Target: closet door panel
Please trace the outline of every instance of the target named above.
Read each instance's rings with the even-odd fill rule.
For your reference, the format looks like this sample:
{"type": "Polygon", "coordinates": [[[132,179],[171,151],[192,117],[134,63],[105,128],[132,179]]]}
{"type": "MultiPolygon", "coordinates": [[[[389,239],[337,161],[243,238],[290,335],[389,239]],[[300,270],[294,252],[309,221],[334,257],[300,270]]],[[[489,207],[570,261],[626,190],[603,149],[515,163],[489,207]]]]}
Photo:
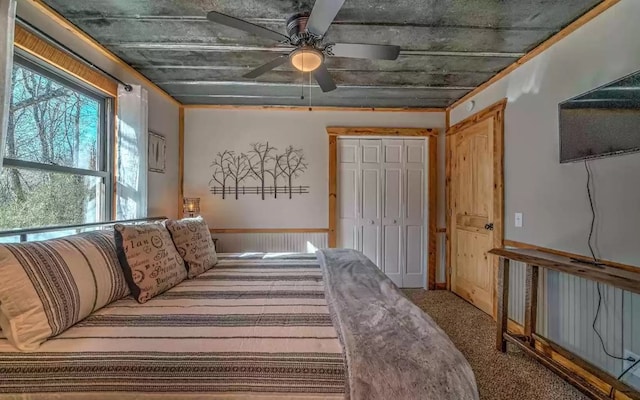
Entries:
{"type": "Polygon", "coordinates": [[[373,220],[376,221],[380,219],[380,214],[381,210],[380,203],[380,171],[376,169],[363,169],[361,173],[362,179],[362,219],[367,220],[366,222],[373,220]]]}
{"type": "Polygon", "coordinates": [[[381,269],[380,254],[380,241],[381,243],[380,226],[378,225],[362,225],[362,253],[381,269]]]}
{"type": "Polygon", "coordinates": [[[393,222],[393,220],[400,221],[402,218],[402,169],[397,167],[385,167],[383,174],[383,181],[384,211],[383,218],[389,222],[393,222]]]}
{"type": "Polygon", "coordinates": [[[421,169],[408,168],[406,171],[406,195],[407,199],[406,204],[406,213],[405,215],[406,219],[416,223],[421,223],[424,219],[424,196],[425,192],[424,183],[424,171],[421,169]]]}
{"type": "Polygon", "coordinates": [[[381,170],[381,155],[382,151],[381,140],[376,140],[369,139],[365,140],[360,140],[360,165],[361,205],[360,224],[362,227],[361,235],[362,247],[362,252],[382,270],[381,254],[382,234],[381,227],[382,205],[381,170]]]}
{"type": "Polygon", "coordinates": [[[403,287],[424,287],[426,271],[426,253],[425,249],[427,244],[426,231],[426,171],[427,157],[424,140],[405,140],[405,193],[406,199],[404,213],[404,257],[405,261],[402,279],[403,287]]]}
{"type": "Polygon", "coordinates": [[[424,283],[424,251],[423,251],[426,241],[424,235],[424,226],[408,225],[405,227],[406,241],[406,264],[403,279],[403,287],[423,287],[424,283]]]}
{"type": "Polygon", "coordinates": [[[403,216],[403,167],[404,141],[400,139],[385,139],[381,141],[383,146],[382,175],[383,182],[382,199],[383,209],[382,228],[383,232],[382,245],[383,272],[398,286],[402,286],[402,273],[404,261],[403,252],[403,234],[402,230],[403,216]]]}
{"type": "Polygon", "coordinates": [[[383,262],[385,274],[397,285],[401,287],[402,285],[402,267],[403,263],[402,244],[402,227],[398,225],[389,225],[384,226],[383,247],[383,262]]]}
{"type": "Polygon", "coordinates": [[[338,206],[338,216],[337,243],[338,247],[361,250],[358,236],[360,223],[359,206],[359,164],[358,160],[359,146],[359,140],[340,140],[338,148],[338,206]]]}

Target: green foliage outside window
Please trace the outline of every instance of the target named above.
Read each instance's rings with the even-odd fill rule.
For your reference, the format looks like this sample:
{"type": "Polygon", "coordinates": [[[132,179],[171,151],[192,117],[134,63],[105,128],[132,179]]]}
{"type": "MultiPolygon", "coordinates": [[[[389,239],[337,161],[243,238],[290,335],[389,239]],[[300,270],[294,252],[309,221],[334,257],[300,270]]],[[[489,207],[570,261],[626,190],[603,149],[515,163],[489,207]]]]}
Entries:
{"type": "Polygon", "coordinates": [[[0,230],[57,225],[77,224],[100,221],[103,217],[104,193],[102,178],[83,174],[82,170],[97,171],[101,168],[99,160],[101,119],[101,102],[22,65],[15,63],[12,76],[13,82],[5,150],[5,165],[0,171],[0,230]],[[75,173],[70,172],[50,171],[49,166],[74,168],[75,173]],[[31,163],[27,167],[11,165],[7,160],[31,163]]]}

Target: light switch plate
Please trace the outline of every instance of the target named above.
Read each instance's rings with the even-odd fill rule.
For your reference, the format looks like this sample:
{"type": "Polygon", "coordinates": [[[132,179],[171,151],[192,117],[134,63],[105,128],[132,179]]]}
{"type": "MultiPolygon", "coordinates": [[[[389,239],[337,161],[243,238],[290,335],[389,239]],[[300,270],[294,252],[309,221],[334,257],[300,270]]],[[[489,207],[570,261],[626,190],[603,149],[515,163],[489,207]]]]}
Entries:
{"type": "Polygon", "coordinates": [[[515,223],[515,227],[522,227],[523,225],[523,214],[521,213],[515,213],[515,220],[514,218],[515,223]]]}

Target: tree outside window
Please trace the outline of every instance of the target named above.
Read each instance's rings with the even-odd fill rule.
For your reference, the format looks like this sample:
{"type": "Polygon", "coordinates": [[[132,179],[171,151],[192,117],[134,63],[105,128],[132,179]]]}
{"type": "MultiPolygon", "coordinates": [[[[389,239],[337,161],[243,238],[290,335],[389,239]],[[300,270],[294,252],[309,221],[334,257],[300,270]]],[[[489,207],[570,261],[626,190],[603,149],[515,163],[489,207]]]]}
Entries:
{"type": "Polygon", "coordinates": [[[60,225],[79,224],[102,221],[109,218],[108,195],[111,180],[108,170],[107,149],[105,133],[105,99],[20,57],[15,57],[12,78],[12,92],[3,167],[0,171],[0,230],[60,225]]]}

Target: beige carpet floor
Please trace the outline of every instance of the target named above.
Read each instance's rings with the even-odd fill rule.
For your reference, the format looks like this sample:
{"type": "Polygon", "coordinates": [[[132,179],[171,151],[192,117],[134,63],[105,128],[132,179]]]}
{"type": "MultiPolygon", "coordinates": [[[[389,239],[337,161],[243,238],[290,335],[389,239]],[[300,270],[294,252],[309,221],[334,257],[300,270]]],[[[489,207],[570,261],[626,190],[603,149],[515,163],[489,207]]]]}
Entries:
{"type": "Polygon", "coordinates": [[[495,349],[495,339],[496,325],[492,318],[452,293],[445,291],[405,290],[405,294],[416,304],[434,319],[439,326],[444,330],[469,362],[475,374],[481,400],[516,400],[559,400],[588,399],[580,392],[543,366],[510,345],[507,353],[501,353],[495,349]]]}

